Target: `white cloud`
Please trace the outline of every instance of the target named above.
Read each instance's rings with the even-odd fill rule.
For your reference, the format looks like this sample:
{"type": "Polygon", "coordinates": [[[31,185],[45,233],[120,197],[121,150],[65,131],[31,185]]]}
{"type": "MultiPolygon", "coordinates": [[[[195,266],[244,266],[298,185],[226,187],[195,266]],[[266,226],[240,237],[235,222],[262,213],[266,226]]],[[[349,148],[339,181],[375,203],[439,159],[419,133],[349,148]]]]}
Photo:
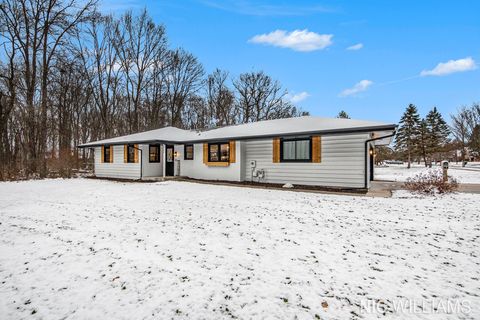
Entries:
{"type": "Polygon", "coordinates": [[[419,74],[422,76],[442,76],[458,72],[463,72],[473,70],[477,68],[475,61],[471,57],[467,57],[467,58],[455,60],[450,60],[444,63],[439,63],[436,67],[431,70],[424,70],[419,74]]]}
{"type": "Polygon", "coordinates": [[[348,47],[347,50],[349,50],[354,51],[359,50],[363,48],[363,43],[359,43],[348,47]]]}
{"type": "Polygon", "coordinates": [[[361,81],[357,83],[351,88],[343,90],[340,94],[341,97],[344,97],[354,95],[360,92],[366,91],[373,83],[372,81],[368,80],[361,80],[361,81]]]}
{"type": "Polygon", "coordinates": [[[332,44],[332,39],[333,35],[329,34],[319,34],[314,32],[310,32],[306,29],[304,30],[295,30],[291,32],[288,32],[284,30],[277,30],[267,34],[256,35],[248,41],[248,42],[272,45],[278,47],[289,48],[296,51],[306,52],[324,49],[332,44]]]}
{"type": "Polygon", "coordinates": [[[304,91],[297,94],[293,94],[293,95],[288,94],[286,98],[291,102],[294,103],[298,103],[306,99],[310,96],[310,94],[304,91]]]}

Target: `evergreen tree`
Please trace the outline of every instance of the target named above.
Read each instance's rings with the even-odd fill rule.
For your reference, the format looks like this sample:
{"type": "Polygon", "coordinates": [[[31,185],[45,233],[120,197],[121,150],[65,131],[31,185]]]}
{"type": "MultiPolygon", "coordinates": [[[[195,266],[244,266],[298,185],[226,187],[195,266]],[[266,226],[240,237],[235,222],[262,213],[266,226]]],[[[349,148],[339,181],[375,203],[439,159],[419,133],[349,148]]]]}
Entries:
{"type": "Polygon", "coordinates": [[[429,132],[426,120],[422,119],[419,126],[419,131],[417,147],[416,149],[418,153],[422,156],[425,166],[427,167],[428,150],[429,138],[429,132]]]}
{"type": "Polygon", "coordinates": [[[412,167],[411,166],[412,157],[415,152],[418,145],[419,134],[420,118],[416,106],[411,103],[407,108],[401,119],[399,124],[399,128],[396,135],[395,144],[395,149],[400,152],[406,153],[408,161],[408,168],[412,167]]]}
{"type": "Polygon", "coordinates": [[[350,119],[350,117],[347,112],[346,112],[343,110],[341,110],[337,116],[337,118],[348,119],[350,119]]]}
{"type": "Polygon", "coordinates": [[[446,122],[435,106],[427,115],[425,119],[427,126],[428,133],[427,142],[427,151],[430,155],[441,151],[444,147],[449,141],[450,130],[446,122]]]}

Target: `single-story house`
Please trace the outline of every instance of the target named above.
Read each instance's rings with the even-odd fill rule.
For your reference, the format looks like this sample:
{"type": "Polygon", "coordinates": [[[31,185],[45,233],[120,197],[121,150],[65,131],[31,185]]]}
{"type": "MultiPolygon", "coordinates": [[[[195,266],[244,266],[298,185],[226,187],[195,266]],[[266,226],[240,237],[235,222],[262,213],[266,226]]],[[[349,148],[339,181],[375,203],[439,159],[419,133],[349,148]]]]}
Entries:
{"type": "Polygon", "coordinates": [[[86,143],[78,147],[95,149],[95,173],[96,177],[131,179],[147,179],[171,176],[180,176],[196,179],[243,182],[247,181],[278,184],[309,185],[346,189],[368,189],[373,178],[375,146],[389,144],[396,128],[395,124],[348,119],[305,116],[293,118],[269,120],[229,126],[203,131],[182,130],[173,126],[109,139],[86,143]]]}

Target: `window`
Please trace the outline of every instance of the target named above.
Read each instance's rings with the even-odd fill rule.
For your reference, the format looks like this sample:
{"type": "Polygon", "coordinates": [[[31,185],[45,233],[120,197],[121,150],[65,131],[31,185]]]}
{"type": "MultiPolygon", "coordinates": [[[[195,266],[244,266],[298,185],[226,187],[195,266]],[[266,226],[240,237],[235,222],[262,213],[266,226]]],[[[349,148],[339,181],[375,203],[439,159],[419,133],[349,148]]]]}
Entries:
{"type": "Polygon", "coordinates": [[[104,146],[103,149],[103,157],[104,163],[110,163],[111,155],[111,146],[104,146]]]}
{"type": "Polygon", "coordinates": [[[184,160],[193,160],[194,158],[194,146],[192,145],[184,145],[184,160]]]}
{"type": "Polygon", "coordinates": [[[281,139],[281,149],[280,153],[282,162],[311,162],[312,158],[311,157],[311,137],[306,138],[289,138],[281,139]]]}
{"type": "Polygon", "coordinates": [[[169,146],[167,147],[166,148],[166,162],[170,163],[174,161],[174,148],[173,146],[169,146]]]}
{"type": "Polygon", "coordinates": [[[135,163],[135,154],[136,150],[134,146],[135,145],[127,145],[127,163],[135,163]]]}
{"type": "Polygon", "coordinates": [[[149,162],[152,163],[159,163],[160,161],[160,145],[149,145],[149,162]]]}
{"type": "Polygon", "coordinates": [[[211,162],[229,162],[230,154],[230,149],[228,141],[227,143],[212,143],[208,145],[208,161],[211,162]]]}

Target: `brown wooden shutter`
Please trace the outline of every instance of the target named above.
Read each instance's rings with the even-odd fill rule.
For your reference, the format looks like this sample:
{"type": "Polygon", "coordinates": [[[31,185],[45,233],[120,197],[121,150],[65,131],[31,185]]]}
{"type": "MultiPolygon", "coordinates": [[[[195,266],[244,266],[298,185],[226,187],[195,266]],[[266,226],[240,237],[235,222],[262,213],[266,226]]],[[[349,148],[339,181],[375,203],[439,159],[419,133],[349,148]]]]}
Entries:
{"type": "Polygon", "coordinates": [[[312,136],[312,162],[315,163],[321,163],[321,136],[312,136]]]}
{"type": "Polygon", "coordinates": [[[111,145],[110,147],[109,145],[110,151],[110,163],[113,163],[114,156],[113,151],[114,147],[111,145]]]}
{"type": "Polygon", "coordinates": [[[208,164],[208,143],[204,143],[203,146],[203,162],[204,164],[208,164]]]}
{"type": "Polygon", "coordinates": [[[105,146],[101,146],[101,163],[104,163],[104,152],[105,146]]]}
{"type": "Polygon", "coordinates": [[[138,154],[139,152],[138,147],[139,149],[138,144],[135,144],[134,147],[135,148],[134,151],[134,163],[138,163],[139,162],[139,158],[138,154]]]}
{"type": "Polygon", "coordinates": [[[124,163],[127,163],[128,159],[128,145],[124,145],[124,163]]]}
{"type": "Polygon", "coordinates": [[[280,138],[274,138],[273,141],[273,149],[272,153],[273,159],[273,163],[279,163],[280,161],[280,138]]]}
{"type": "Polygon", "coordinates": [[[236,159],[236,143],[233,139],[233,141],[229,141],[229,162],[231,163],[235,163],[236,159]]]}

